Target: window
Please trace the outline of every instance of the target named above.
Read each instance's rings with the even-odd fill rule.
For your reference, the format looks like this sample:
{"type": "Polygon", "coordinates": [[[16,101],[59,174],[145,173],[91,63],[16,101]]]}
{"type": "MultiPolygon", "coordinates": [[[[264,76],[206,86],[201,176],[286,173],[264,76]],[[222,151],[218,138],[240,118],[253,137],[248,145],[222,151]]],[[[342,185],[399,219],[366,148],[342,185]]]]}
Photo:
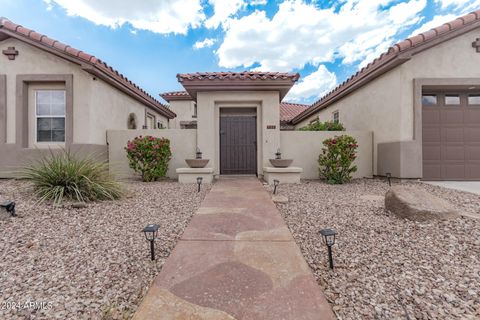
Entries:
{"type": "Polygon", "coordinates": [[[422,104],[428,106],[433,105],[437,105],[437,96],[432,94],[428,94],[426,95],[422,95],[422,104]]]}
{"type": "Polygon", "coordinates": [[[163,128],[163,123],[159,121],[157,123],[157,129],[163,129],[164,127],[163,128]]]}
{"type": "Polygon", "coordinates": [[[149,114],[147,114],[146,121],[146,129],[155,129],[155,117],[153,115],[149,114]]]}
{"type": "Polygon", "coordinates": [[[193,106],[193,113],[192,118],[197,118],[197,103],[194,103],[193,106]]]}
{"type": "Polygon", "coordinates": [[[445,95],[445,105],[460,105],[460,96],[457,94],[449,94],[445,95]]]}
{"type": "Polygon", "coordinates": [[[480,94],[472,94],[468,95],[468,104],[471,105],[480,105],[480,94]]]}
{"type": "Polygon", "coordinates": [[[37,90],[35,93],[36,137],[36,142],[65,142],[65,121],[66,99],[65,90],[37,90]]]}
{"type": "Polygon", "coordinates": [[[335,111],[333,114],[333,122],[335,123],[339,123],[339,111],[335,111]]]}

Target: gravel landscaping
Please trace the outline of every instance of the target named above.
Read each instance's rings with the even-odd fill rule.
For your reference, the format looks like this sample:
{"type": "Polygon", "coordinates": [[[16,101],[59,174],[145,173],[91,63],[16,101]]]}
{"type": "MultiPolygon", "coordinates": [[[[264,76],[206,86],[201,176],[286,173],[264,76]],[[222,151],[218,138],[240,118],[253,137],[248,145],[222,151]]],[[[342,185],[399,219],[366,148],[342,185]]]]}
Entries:
{"type": "Polygon", "coordinates": [[[125,199],[89,204],[86,208],[76,209],[71,207],[55,208],[47,204],[36,205],[31,195],[29,182],[0,179],[0,201],[15,198],[18,217],[0,222],[0,246],[1,250],[0,271],[2,278],[0,282],[0,319],[127,319],[131,317],[154,277],[158,273],[173,247],[210,187],[204,184],[201,192],[197,194],[196,185],[183,185],[170,181],[152,183],[130,182],[125,185],[128,190],[125,199]],[[148,223],[160,224],[159,240],[156,244],[157,261],[150,262],[149,246],[140,230],[148,223]],[[36,301],[36,306],[25,304],[36,301]]]}
{"type": "MultiPolygon", "coordinates": [[[[480,220],[469,218],[421,223],[400,219],[385,211],[383,197],[389,188],[384,180],[363,179],[344,185],[328,185],[322,182],[306,181],[297,185],[281,185],[278,194],[288,196],[290,202],[277,205],[288,225],[339,319],[480,319],[480,220]],[[335,228],[339,234],[333,249],[336,269],[332,271],[328,270],[327,251],[318,232],[321,228],[335,228]]],[[[406,182],[408,187],[423,189],[450,202],[459,210],[480,217],[480,196],[416,182],[406,182]]]]}

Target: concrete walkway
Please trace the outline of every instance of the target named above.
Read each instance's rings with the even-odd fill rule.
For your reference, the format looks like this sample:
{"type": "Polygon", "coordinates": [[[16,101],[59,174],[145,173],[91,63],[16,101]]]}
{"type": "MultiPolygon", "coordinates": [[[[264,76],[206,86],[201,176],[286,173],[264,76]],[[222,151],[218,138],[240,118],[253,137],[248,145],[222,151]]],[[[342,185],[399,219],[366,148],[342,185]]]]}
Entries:
{"type": "Polygon", "coordinates": [[[442,187],[462,191],[468,192],[476,194],[480,194],[480,181],[422,181],[425,183],[442,187]]]}
{"type": "Polygon", "coordinates": [[[253,319],[271,320],[334,319],[333,314],[293,238],[267,192],[257,178],[243,177],[223,178],[217,181],[186,229],[182,237],[163,267],[161,273],[157,276],[134,317],[136,320],[159,319],[253,319]]]}

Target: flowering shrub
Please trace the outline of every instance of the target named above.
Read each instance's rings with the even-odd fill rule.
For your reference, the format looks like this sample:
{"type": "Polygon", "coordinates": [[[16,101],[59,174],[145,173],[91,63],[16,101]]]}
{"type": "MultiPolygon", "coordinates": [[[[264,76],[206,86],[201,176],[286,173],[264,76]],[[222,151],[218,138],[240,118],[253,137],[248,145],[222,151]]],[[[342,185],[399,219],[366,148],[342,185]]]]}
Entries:
{"type": "Polygon", "coordinates": [[[168,163],[171,158],[170,141],[165,138],[158,138],[150,136],[146,136],[144,137],[140,136],[128,142],[125,148],[129,162],[129,166],[136,172],[140,173],[143,181],[147,182],[156,181],[158,178],[165,177],[168,169],[168,163]]]}
{"type": "Polygon", "coordinates": [[[323,143],[324,147],[318,159],[320,176],[326,179],[327,183],[334,184],[342,184],[351,181],[352,178],[351,173],[356,172],[358,167],[352,164],[356,157],[356,152],[358,145],[356,141],[352,136],[345,135],[327,139],[323,143]]]}
{"type": "Polygon", "coordinates": [[[298,129],[298,130],[303,131],[345,131],[343,124],[338,122],[328,121],[322,122],[316,121],[312,123],[298,129]]]}

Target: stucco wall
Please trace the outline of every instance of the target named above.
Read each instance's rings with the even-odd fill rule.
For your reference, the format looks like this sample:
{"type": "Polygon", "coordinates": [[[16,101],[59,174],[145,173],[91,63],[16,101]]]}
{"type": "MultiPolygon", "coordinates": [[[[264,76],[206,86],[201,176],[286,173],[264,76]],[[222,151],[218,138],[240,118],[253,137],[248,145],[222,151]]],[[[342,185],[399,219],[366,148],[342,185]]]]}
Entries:
{"type": "MultiPolygon", "coordinates": [[[[196,130],[192,129],[164,129],[160,130],[111,130],[107,131],[108,153],[111,170],[121,179],[140,177],[133,170],[129,168],[125,150],[124,149],[128,141],[140,135],[144,136],[149,135],[160,138],[162,137],[170,139],[172,158],[169,163],[168,177],[173,179],[178,177],[175,171],[178,168],[187,166],[184,160],[188,158],[195,158],[196,146],[196,130]]],[[[211,167],[210,162],[206,167],[211,167]]]]}
{"type": "MultiPolygon", "coordinates": [[[[73,143],[84,144],[106,144],[106,129],[126,129],[128,114],[134,112],[137,116],[139,129],[145,122],[145,110],[149,109],[129,96],[98,79],[94,80],[93,76],[84,71],[77,65],[12,38],[0,42],[0,50],[6,49],[10,46],[14,46],[19,52],[15,60],[9,60],[4,56],[0,56],[0,74],[6,75],[7,97],[7,135],[6,139],[7,143],[15,143],[16,76],[22,74],[73,74],[73,117],[74,121],[73,136],[73,143]]],[[[155,112],[156,116],[167,125],[166,119],[155,112]]]]}
{"type": "Polygon", "coordinates": [[[170,109],[178,115],[173,119],[170,120],[170,127],[168,128],[175,129],[181,129],[180,122],[183,121],[190,121],[197,120],[197,118],[193,117],[194,113],[194,101],[190,100],[181,100],[177,101],[170,101],[170,109]]]}
{"type": "Polygon", "coordinates": [[[344,134],[352,136],[356,139],[359,146],[356,160],[357,170],[353,175],[354,178],[370,177],[373,173],[372,162],[373,153],[372,142],[373,132],[359,131],[333,132],[304,131],[280,131],[282,158],[289,159],[294,159],[292,166],[301,167],[303,170],[301,177],[305,179],[319,179],[318,162],[318,158],[321,152],[323,146],[322,142],[328,138],[344,134]]]}
{"type": "MultiPolygon", "coordinates": [[[[480,55],[470,44],[480,36],[480,32],[476,30],[445,42],[413,56],[410,60],[376,79],[325,109],[296,125],[296,129],[305,125],[317,115],[321,121],[332,120],[334,110],[340,110],[340,121],[346,126],[347,130],[365,130],[374,132],[374,174],[384,174],[384,172],[378,172],[377,168],[387,168],[387,164],[377,164],[378,144],[403,141],[412,141],[414,137],[414,99],[419,97],[414,97],[414,79],[425,78],[480,78],[480,55]]],[[[421,178],[421,149],[409,146],[401,149],[408,150],[418,153],[414,157],[403,157],[404,163],[400,163],[400,159],[393,170],[399,175],[408,178],[421,178]],[[408,161],[410,158],[416,161],[408,161]]],[[[388,151],[392,148],[382,148],[388,151]]]]}
{"type": "Polygon", "coordinates": [[[257,109],[257,166],[259,175],[262,175],[262,168],[268,164],[268,160],[276,151],[280,145],[279,110],[279,93],[275,91],[247,91],[245,92],[199,92],[197,96],[198,120],[198,145],[203,153],[204,158],[209,158],[215,170],[215,174],[219,174],[219,118],[220,108],[225,107],[251,107],[257,109]],[[267,129],[267,125],[274,125],[276,129],[267,129]]]}

